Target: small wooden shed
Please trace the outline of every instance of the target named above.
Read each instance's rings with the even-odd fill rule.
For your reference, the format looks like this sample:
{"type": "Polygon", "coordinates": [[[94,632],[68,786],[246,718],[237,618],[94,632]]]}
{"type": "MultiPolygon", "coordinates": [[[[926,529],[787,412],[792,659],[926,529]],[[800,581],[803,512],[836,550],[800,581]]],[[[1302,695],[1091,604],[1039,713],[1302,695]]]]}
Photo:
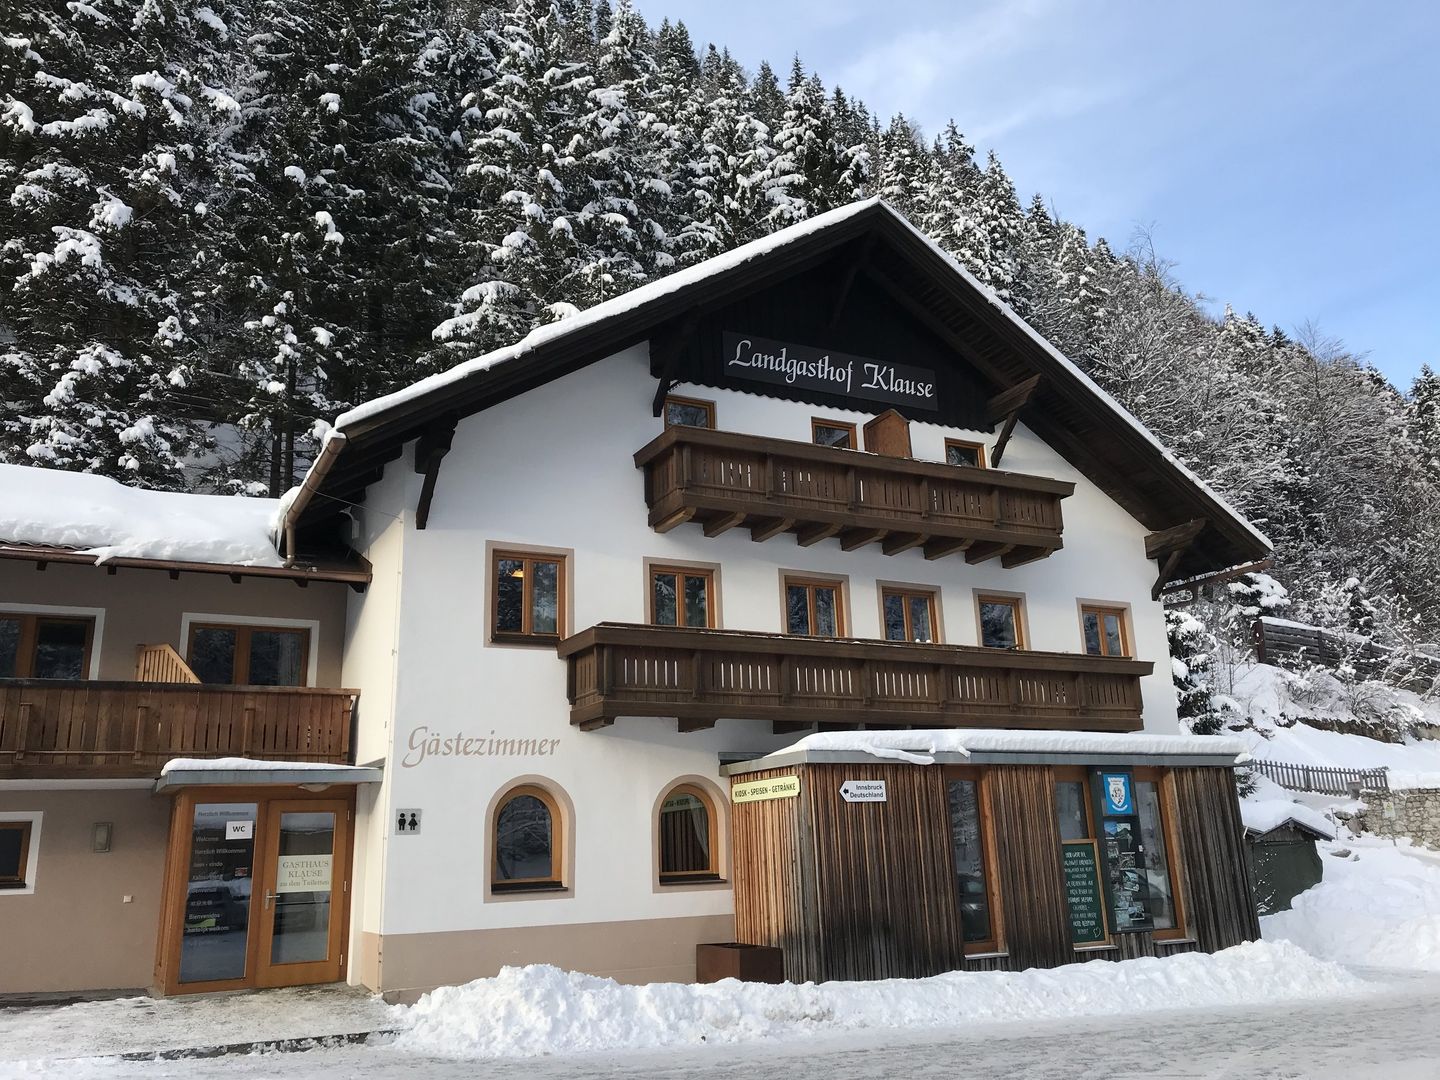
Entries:
{"type": "Polygon", "coordinates": [[[1267,915],[1290,909],[1296,896],[1319,883],[1323,874],[1322,858],[1317,848],[1317,840],[1335,840],[1335,828],[1318,812],[1298,804],[1288,805],[1279,800],[1242,803],[1247,857],[1250,863],[1258,915],[1267,915]]]}
{"type": "Polygon", "coordinates": [[[1208,737],[1005,731],[823,732],[788,750],[724,767],[730,779],[737,940],[783,948],[786,979],[795,982],[929,976],[950,970],[1049,967],[1096,957],[1121,958],[1222,949],[1259,936],[1233,771],[1240,745],[1233,740],[1208,737]]]}

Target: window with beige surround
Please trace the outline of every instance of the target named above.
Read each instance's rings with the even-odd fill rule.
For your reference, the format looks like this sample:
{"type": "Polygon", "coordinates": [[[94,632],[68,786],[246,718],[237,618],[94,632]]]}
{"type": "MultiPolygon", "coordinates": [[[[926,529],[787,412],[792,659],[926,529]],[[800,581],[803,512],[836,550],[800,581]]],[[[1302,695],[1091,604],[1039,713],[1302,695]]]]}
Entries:
{"type": "Polygon", "coordinates": [[[714,571],[707,569],[658,565],[651,565],[650,570],[650,622],[655,625],[695,628],[713,628],[715,624],[714,571]]]}
{"type": "Polygon", "coordinates": [[[664,413],[666,426],[687,426],[712,429],[716,428],[715,409],[715,402],[676,396],[667,396],[665,400],[664,413]]]}
{"type": "Polygon", "coordinates": [[[1122,608],[1084,604],[1081,608],[1082,625],[1086,652],[1091,655],[1118,657],[1127,657],[1131,655],[1126,624],[1126,611],[1122,608]]]}
{"type": "Polygon", "coordinates": [[[95,619],[87,617],[0,611],[0,678],[23,678],[77,680],[86,678],[90,668],[90,656],[94,637],[95,619]]]}
{"type": "Polygon", "coordinates": [[[977,598],[981,646],[1003,649],[1020,649],[1025,647],[1022,614],[1022,600],[1017,597],[981,594],[977,598]]]}
{"type": "Polygon", "coordinates": [[[977,442],[955,439],[945,439],[946,459],[947,464],[982,468],[986,467],[986,454],[984,445],[977,442]]]}
{"type": "Polygon", "coordinates": [[[821,637],[842,637],[845,633],[841,582],[833,580],[815,580],[788,575],[784,580],[785,628],[787,634],[821,637]]]}
{"type": "Polygon", "coordinates": [[[536,785],[522,785],[508,792],[495,811],[492,834],[492,892],[541,891],[563,888],[561,857],[563,849],[562,816],[557,802],[549,792],[536,785]]]}
{"type": "Polygon", "coordinates": [[[919,643],[939,642],[936,595],[933,591],[884,586],[881,591],[882,615],[886,640],[919,643]]]}
{"type": "Polygon", "coordinates": [[[33,825],[31,820],[0,821],[0,890],[25,889],[28,883],[26,879],[29,865],[29,854],[33,825]]]}
{"type": "Polygon", "coordinates": [[[717,853],[717,822],[715,808],[710,796],[695,784],[679,784],[667,792],[661,804],[659,818],[659,881],[661,885],[685,884],[719,880],[717,853]]]}
{"type": "Polygon", "coordinates": [[[859,445],[856,425],[850,422],[812,418],[812,442],[818,445],[847,449],[858,449],[859,445]]]}
{"type": "Polygon", "coordinates": [[[492,554],[491,640],[496,642],[552,644],[564,635],[565,590],[567,586],[565,560],[559,555],[533,553],[520,550],[495,550],[492,554]]]}
{"type": "Polygon", "coordinates": [[[218,685],[286,686],[304,686],[307,680],[310,632],[303,628],[191,623],[187,648],[187,664],[202,683],[218,685]]]}

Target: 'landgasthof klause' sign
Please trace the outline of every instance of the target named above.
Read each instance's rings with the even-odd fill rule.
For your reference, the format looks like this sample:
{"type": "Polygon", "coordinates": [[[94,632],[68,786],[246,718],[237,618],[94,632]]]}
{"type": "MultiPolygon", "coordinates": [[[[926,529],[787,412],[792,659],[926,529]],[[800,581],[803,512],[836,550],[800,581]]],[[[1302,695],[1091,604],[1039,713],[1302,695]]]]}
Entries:
{"type": "Polygon", "coordinates": [[[928,369],[890,363],[842,353],[726,331],[722,338],[726,373],[731,377],[931,410],[939,410],[935,373],[928,369]]]}

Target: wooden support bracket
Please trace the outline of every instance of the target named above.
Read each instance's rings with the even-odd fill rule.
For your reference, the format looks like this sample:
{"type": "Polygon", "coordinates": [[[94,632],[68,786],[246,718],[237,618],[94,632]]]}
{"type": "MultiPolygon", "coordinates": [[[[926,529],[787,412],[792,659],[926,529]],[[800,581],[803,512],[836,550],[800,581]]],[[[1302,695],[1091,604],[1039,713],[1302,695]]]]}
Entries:
{"type": "Polygon", "coordinates": [[[875,243],[875,235],[871,233],[866,235],[845,268],[830,312],[829,325],[832,329],[837,326],[852,289],[857,274],[867,265],[875,243]]]}
{"type": "Polygon", "coordinates": [[[678,323],[673,324],[654,339],[651,356],[652,371],[656,371],[658,382],[652,405],[652,415],[657,418],[662,416],[665,398],[679,381],[675,377],[680,357],[698,325],[698,313],[692,310],[682,317],[678,323]]]}
{"type": "Polygon", "coordinates": [[[1002,423],[1001,431],[990,453],[990,467],[998,467],[1017,423],[1020,410],[1031,400],[1041,381],[1041,377],[1037,375],[992,397],[986,405],[986,425],[992,427],[997,423],[1002,423]]]}
{"type": "Polygon", "coordinates": [[[1201,533],[1209,522],[1204,518],[1197,518],[1183,524],[1151,533],[1146,538],[1146,556],[1159,562],[1160,570],[1151,591],[1152,600],[1159,600],[1185,552],[1201,533]]]}
{"type": "Polygon", "coordinates": [[[424,431],[416,443],[414,468],[416,473],[423,476],[422,488],[417,504],[415,522],[418,531],[426,528],[441,464],[451,448],[458,417],[452,416],[437,423],[424,431]]]}

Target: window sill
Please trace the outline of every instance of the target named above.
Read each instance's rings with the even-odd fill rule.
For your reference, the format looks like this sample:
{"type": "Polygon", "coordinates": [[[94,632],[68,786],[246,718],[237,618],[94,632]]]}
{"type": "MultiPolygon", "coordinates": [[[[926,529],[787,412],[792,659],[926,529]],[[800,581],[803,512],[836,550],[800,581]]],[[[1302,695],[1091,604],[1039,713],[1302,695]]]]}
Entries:
{"type": "Polygon", "coordinates": [[[1004,959],[1009,957],[1008,950],[992,950],[994,949],[981,952],[965,952],[962,954],[965,961],[977,960],[1004,959]]]}
{"type": "Polygon", "coordinates": [[[489,643],[499,645],[514,645],[547,648],[553,649],[561,640],[561,635],[543,635],[501,632],[495,632],[490,635],[489,643]]]}
{"type": "Polygon", "coordinates": [[[663,887],[670,887],[692,885],[704,885],[727,884],[727,880],[717,874],[699,874],[680,877],[659,877],[658,884],[663,887]]]}
{"type": "Polygon", "coordinates": [[[496,882],[491,885],[491,894],[502,895],[513,895],[519,893],[554,893],[567,891],[567,886],[562,882],[520,882],[512,883],[496,882]]]}
{"type": "Polygon", "coordinates": [[[1101,943],[1092,945],[1078,946],[1073,946],[1073,951],[1078,954],[1098,953],[1118,950],[1118,946],[1112,943],[1101,943]]]}

